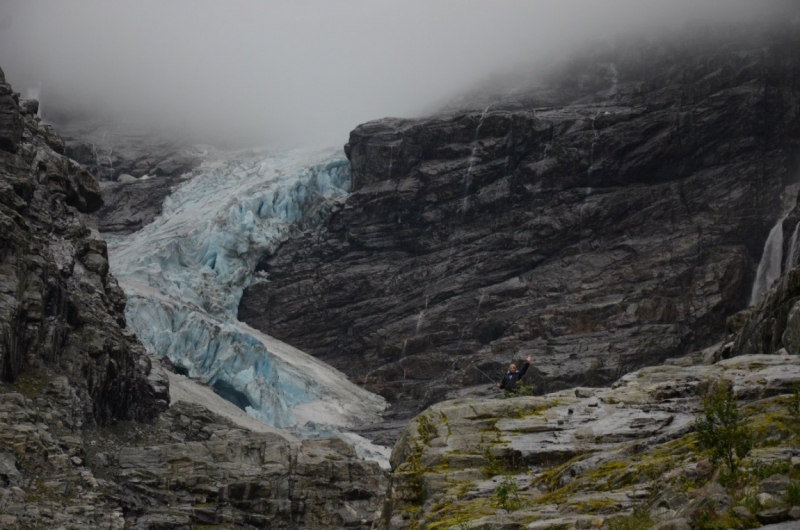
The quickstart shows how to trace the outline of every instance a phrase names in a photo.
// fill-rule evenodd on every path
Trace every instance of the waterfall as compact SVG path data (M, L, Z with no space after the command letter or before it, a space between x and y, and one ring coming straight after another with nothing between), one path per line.
M609 68L612 74L612 85L610 89L606 92L605 96L612 96L617 94L618 88L618 73L615 63L610 63Z
M415 334L417 334L418 336L424 317L425 310L422 310L418 315L416 325Z
M468 207L469 189L471 182L471 176L476 159L479 133L484 121L486 115L491 105L490 103L483 111L480 117L475 133L471 148L471 151L467 173L464 180L464 197L462 205L462 211L465 213Z
M769 289L774 281L780 277L781 273L781 267L783 243L783 222L787 216L782 216L771 230L765 244L763 254L757 270L755 282L754 282L751 295L750 305L754 305L759 299L763 293Z
M800 222L798 222L792 235L787 250L788 250L784 266L784 272L788 272L792 268L794 267L797 258L798 232L800 232Z
M796 227L790 241L784 264L783 261L783 224L785 220L797 204L797 196L800 189L800 184L790 184L784 191L781 197L782 207L780 217L769 233L757 270L751 294L750 305L754 305L759 299L781 275L783 266L783 272L788 271L794 264L797 251L800 223Z

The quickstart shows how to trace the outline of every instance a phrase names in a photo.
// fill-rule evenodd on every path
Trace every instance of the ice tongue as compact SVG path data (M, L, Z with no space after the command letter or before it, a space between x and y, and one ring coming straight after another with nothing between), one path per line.
M252 280L257 263L277 248L293 230L320 222L334 201L348 193L350 186L350 166L342 154L332 151L296 151L279 153L252 151L216 155L210 158L165 201L162 214L139 232L109 241L112 270L128 296L126 319L146 347L158 355L165 355L192 378L199 378L214 386L221 395L251 415L273 426L318 432L339 430L373 420L386 405L383 399L350 383L344 375L307 354L237 321L236 314L242 291Z

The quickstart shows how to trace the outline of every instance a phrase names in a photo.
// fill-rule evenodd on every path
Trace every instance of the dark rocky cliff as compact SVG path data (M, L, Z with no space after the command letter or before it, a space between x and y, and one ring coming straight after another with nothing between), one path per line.
M169 402L165 387L156 388L147 383L150 362L135 337L125 329L125 295L109 273L105 242L86 225L84 213L96 211L102 204L100 189L92 176L66 156L63 141L36 116L36 101L21 102L0 73L0 272L0 381L13 382L28 369L67 376L74 391L75 423L108 424L113 420L152 419Z
M239 319L325 360L388 399L414 407L442 399L450 389L489 382L483 372L498 378L511 359L534 355L533 379L541 390L609 382L631 369L707 346L726 336L725 317L746 306L767 233L781 215L781 196L787 184L798 179L796 155L800 139L800 65L796 35L770 36L769 41L736 46L718 43L707 49L677 45L654 46L603 55L604 63L578 63L547 87L476 110L417 120L384 119L356 127L345 149L353 167L354 191L321 229L293 238L260 264L270 280L247 288L240 305Z

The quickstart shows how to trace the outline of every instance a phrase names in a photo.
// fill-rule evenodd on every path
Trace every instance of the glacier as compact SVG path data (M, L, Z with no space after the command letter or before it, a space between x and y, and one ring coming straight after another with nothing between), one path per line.
M313 357L236 320L241 294L251 281L269 281L255 274L256 263L275 250L293 231L311 227L325 219L333 203L349 194L351 180L349 163L339 150L274 152L253 150L226 153L208 150L204 163L164 201L162 214L142 230L126 236L108 238L111 269L127 296L126 319L146 348L154 354L166 356L185 374L214 386L220 394L257 419L275 427L293 430L304 436L326 435L375 421L386 406L384 399L351 383L344 375Z

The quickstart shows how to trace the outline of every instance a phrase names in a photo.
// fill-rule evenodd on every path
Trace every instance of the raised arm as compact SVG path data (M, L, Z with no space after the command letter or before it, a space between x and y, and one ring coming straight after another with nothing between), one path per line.
M522 367L520 371L520 378L525 375L526 372L529 367L531 360L531 356L527 354L526 360Z

